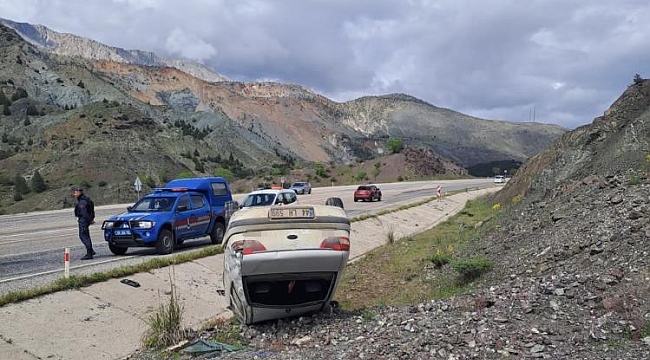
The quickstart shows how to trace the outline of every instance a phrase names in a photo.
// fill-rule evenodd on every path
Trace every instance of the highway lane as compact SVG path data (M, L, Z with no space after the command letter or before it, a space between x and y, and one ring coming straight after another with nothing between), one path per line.
M76 222L71 209L8 215L0 215L0 220L3 225L0 229L0 295L7 292L43 284L62 276L64 247L71 250L71 274L77 274L103 271L119 266L136 264L158 256L153 248L131 248L125 256L113 256L102 237L101 222L111 215L123 212L128 204L96 206L96 224L91 226L91 235L97 255L93 260L83 262L78 259L86 252L78 238ZM352 195L357 185L314 188L311 194L297 196L300 204L323 203L329 197L341 197L348 216L352 217L367 213L375 213L382 210L393 208L435 195L436 187L441 184L444 192L458 191L467 188L494 186L492 179L467 179L461 180L430 181L377 184L381 189L383 194L381 202L353 202ZM175 253L186 251L210 244L209 237L187 241ZM235 194L234 199L241 202L246 194Z

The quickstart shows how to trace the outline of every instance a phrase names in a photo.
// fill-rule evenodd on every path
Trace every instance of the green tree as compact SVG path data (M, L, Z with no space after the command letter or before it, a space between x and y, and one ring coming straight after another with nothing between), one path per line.
M644 79L637 73L637 75L636 73L633 79L633 83L635 84L639 84L642 83Z
M402 139L398 138L390 138L387 142L387 144L388 148L391 153L398 153L402 151L404 147L404 144Z
M498 167L494 167L493 166L492 171L494 175L498 175L501 174L501 169Z
M31 180L31 189L36 193L40 193L46 190L46 185L39 171L35 171L35 172Z
M26 194L30 192L30 189L26 181L21 175L17 174L14 179L15 189L15 191L19 192L21 194Z
M13 200L17 202L23 200L23 198L20 192L15 187L14 191Z
M381 164L382 163L378 162L374 164L373 175L374 179L376 180L378 176L381 172Z
M11 99L12 101L13 102L18 100L22 98L27 98L28 96L28 95L27 91L23 88L18 88L14 94L13 94Z
M234 180L234 176L232 172L230 170L220 167L214 170L214 175L217 176L226 178L228 181L232 181Z
M187 170L180 173L175 177L178 178L191 178L195 176L196 175L192 172L188 170Z
M11 103L9 99L6 96L4 92L0 90L0 105L11 105Z
M36 116L40 115L40 114L35 105L32 104L27 107L26 113L27 115Z

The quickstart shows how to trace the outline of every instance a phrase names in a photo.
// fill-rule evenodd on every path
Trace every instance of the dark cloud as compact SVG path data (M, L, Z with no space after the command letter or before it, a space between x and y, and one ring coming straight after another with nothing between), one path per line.
M460 0L357 0L299 1L277 0L205 0L183 1L159 0L0 0L0 14L12 20L45 25L55 30L72 33L123 48L153 51L162 56L200 61L232 79L243 81L270 80L302 85L338 101L347 101L359 96L403 92L438 106L453 109L473 116L514 121L528 121L534 108L536 121L554 123L570 128L590 122L599 115L626 89L635 73L649 77L650 49L646 45L650 32L650 5L647 1L509 0L480 1Z

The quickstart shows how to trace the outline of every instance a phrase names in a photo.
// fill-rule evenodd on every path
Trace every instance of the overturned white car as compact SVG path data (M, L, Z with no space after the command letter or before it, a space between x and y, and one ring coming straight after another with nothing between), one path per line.
M224 237L224 269L223 278L225 293L229 301L229 307L240 321L247 325L269 320L300 315L321 310L329 306L348 261L350 245L350 223L342 207L327 205L291 205L287 206L254 207L246 211L238 211L233 214ZM328 203L342 203L328 199Z

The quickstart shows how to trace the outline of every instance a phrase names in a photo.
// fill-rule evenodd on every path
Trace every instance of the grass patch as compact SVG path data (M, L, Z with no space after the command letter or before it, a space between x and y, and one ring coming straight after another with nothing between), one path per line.
M244 348L245 346L241 331L241 323L234 317L228 319L222 318L217 318L209 323L209 328L211 328L211 335L210 340L226 344L238 348Z
M142 341L143 345L148 348L160 348L169 346L177 343L185 339L190 332L183 328L182 323L184 308L180 302L172 276L170 273L170 280L171 288L169 300L167 304L160 307L144 321L149 327L143 336Z
M459 273L460 279L463 283L467 283L472 281L477 278L484 273L490 270L492 266L492 262L490 259L482 257L478 257L474 258L456 259L451 260L451 264L454 270L455 270Z
M337 291L342 308L349 310L359 310L384 304L405 305L448 297L456 294L472 291L471 283L459 282L456 273L446 263L452 261L452 254L467 249L471 242L478 237L479 228L476 224L486 222L495 212L485 198L468 201L464 210L428 231L418 234L372 250L363 257L348 266ZM434 258L442 264L436 268Z
M196 251L188 252L167 257L157 258L145 261L137 265L122 266L105 272L86 275L73 275L68 278L61 278L47 285L31 289L26 289L8 293L0 297L0 306L15 302L22 301L60 291L74 289L115 278L119 278L135 274L186 262L205 257L223 253L223 248L219 245L212 245Z

